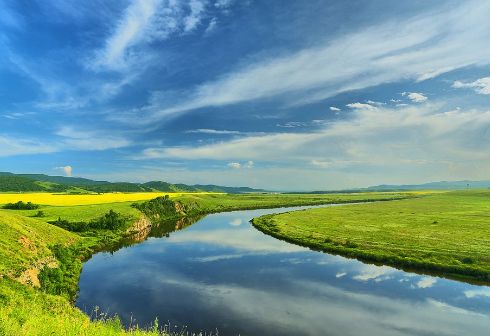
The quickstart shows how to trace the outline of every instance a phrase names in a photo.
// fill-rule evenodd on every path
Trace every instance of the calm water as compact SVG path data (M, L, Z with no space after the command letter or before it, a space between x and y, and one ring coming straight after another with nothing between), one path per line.
M388 267L380 267L314 251L287 243L265 235L252 227L248 220L261 215L289 210L285 208L234 212L210 215L194 223L178 223L179 230L166 235L164 228L152 233L161 238L149 238L144 242L123 248L113 253L97 253L84 266L80 282L80 295L76 304L90 315L96 305L109 314L118 314L126 325L132 320L141 325L150 325L155 318L191 332L209 332L218 330L220 335L390 335L490 335L490 287L471 285L439 278L408 273Z

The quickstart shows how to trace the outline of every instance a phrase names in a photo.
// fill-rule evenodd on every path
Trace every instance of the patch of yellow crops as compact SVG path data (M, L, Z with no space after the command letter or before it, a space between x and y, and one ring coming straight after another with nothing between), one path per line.
M61 206L86 205L93 204L111 203L120 202L139 201L152 199L161 196L168 195L171 197L177 197L186 194L193 194L191 193L179 193L157 192L142 192L140 193L114 193L92 194L82 194L78 195L74 194L61 194L39 193L10 193L0 194L0 204L11 203L20 201L31 202L37 204ZM202 195L206 193L198 193Z

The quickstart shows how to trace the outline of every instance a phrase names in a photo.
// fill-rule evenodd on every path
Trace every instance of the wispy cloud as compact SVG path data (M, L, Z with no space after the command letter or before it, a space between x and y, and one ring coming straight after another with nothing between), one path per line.
M186 133L199 133L206 134L225 135L234 135L243 134L243 133L239 131L230 130L226 130L206 129L195 129L193 130L187 130Z
M404 92L400 95L405 96L413 102L418 103L422 103L427 101L428 99L428 97L421 93L413 92Z
M184 31L189 32L187 31L191 31L197 27L197 26L200 22L207 3L206 1L198 0L190 0L189 4L190 10L190 11L189 15L185 16L183 20L184 27Z
M161 105L159 109L147 116L149 122L190 110L211 106L220 106L255 100L281 96L286 104L307 104L325 99L339 93L405 79L422 81L461 67L472 65L488 64L490 59L490 47L487 42L490 38L490 24L487 17L490 12L490 3L473 1L468 1L451 10L431 13L400 21L387 23L347 35L335 40L321 43L319 47L305 49L286 56L264 59L224 75L216 80L204 83L198 86L183 100Z
M453 88L470 88L472 89L479 94L488 95L490 94L490 77L486 77L475 80L474 82L469 82L455 81L452 85Z
M52 153L58 151L57 147L53 145L44 143L38 139L26 139L4 135L0 135L0 157L15 156L19 155L36 154Z
M141 68L148 64L152 54L146 46L155 41L163 41L176 34L188 33L195 29L205 15L207 0L191 0L190 2L157 0L133 0L126 9L122 17L118 22L102 48L96 52L95 57L89 59L87 66L95 70L115 70L122 71L136 65Z
M23 28L24 24L24 20L22 16L20 14L13 10L10 1L3 1L2 4L2 8L0 11L0 27L13 28L18 30L19 29Z
M66 126L59 129L56 133L61 138L61 146L68 150L70 149L75 150L103 150L126 147L131 145L131 141L120 136L110 135L105 132L103 134L91 130L87 131L78 130L70 126Z
M243 166L238 162L231 162L227 164L228 167L234 169L239 169Z
M490 111L472 110L445 110L440 105L427 103L404 107L383 107L354 109L351 118L330 123L322 129L312 133L285 133L243 137L226 141L194 147L182 147L150 148L143 151L141 158L169 158L191 160L225 160L229 162L239 162L243 160L261 161L284 165L310 166L321 168L329 168L330 173L345 171L345 178L351 179L354 171L359 170L369 174L369 179L385 180L393 176L399 176L410 166L417 165L417 174L426 178L442 178L440 172L445 171L445 178L466 178L469 171L473 177L485 173L490 167L490 158L484 149L489 145L485 135L490 125Z

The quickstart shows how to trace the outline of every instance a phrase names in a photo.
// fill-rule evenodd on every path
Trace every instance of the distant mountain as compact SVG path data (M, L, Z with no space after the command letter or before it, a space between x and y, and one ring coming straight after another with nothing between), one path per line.
M290 192L293 194L323 194L346 193L353 193L371 191L393 191L438 190L453 190L476 189L485 189L490 188L490 181L473 181L466 180L462 181L447 181L431 182L422 184L404 185L378 185L365 188L342 190L306 191L296 192Z
M431 182L422 184L406 185L382 185L372 186L364 189L367 190L373 191L396 190L451 190L474 189L479 189L490 188L490 181L471 181L465 180L463 181L447 181Z
M22 177L37 181L51 182L54 183L72 185L90 185L110 183L106 181L97 181L89 179L76 177L54 176L47 175L43 174L16 174L8 172L0 172L0 176L15 176Z
M265 192L261 189L255 189L247 187L232 187L213 185L197 185L173 184L162 181L152 181L144 183L117 182L99 181L76 177L52 176L41 174L16 174L8 172L0 172L0 192L32 192L36 191L57 192L71 192L75 193L92 192L141 192L150 191L173 192L212 192L237 193Z

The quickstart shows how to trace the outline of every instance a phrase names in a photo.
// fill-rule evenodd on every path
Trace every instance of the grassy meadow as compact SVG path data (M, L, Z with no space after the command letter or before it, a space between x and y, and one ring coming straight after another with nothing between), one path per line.
M335 207L311 209L261 217L253 220L254 225L262 231L275 237L316 249L365 260L413 270L444 275L453 278L486 283L490 283L490 190L456 191L429 195L419 198Z
M159 335L158 328L147 330L133 328L128 331L123 329L118 320L104 317L93 321L70 303L73 299L72 294L76 289L82 261L98 250L108 248L125 237L131 224L144 216L142 212L133 206L134 202L143 205L149 200L168 193L119 193L93 194L7 193L0 194L0 277L0 335ZM187 215L200 215L224 211L290 206L400 199L421 195L412 193L374 193L311 195L250 194L236 195L217 193L172 193L169 198L188 211ZM60 218L70 222L97 222L97 218L102 218L110 211L117 213L127 222L123 227L113 230L92 228L82 232L71 232L49 223ZM13 210L1 209L4 204L19 202L32 202L40 207L30 210ZM175 211L168 216L186 215ZM164 331L160 330L160 334L168 334Z

